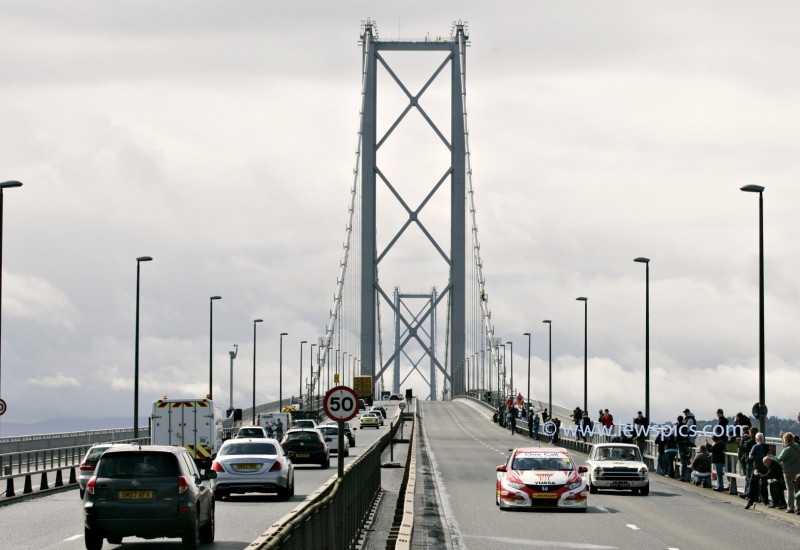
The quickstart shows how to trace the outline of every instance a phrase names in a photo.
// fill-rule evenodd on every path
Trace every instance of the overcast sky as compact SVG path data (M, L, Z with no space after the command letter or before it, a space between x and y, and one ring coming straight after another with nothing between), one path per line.
M223 296L214 306L214 397L226 409L229 399L229 350L238 343L233 395L236 406L250 406L253 318L264 318L258 330L258 402L276 399L280 331L284 337L284 396L297 392L300 342L324 334L338 273L357 142L361 78L360 22L372 17L382 39L449 36L453 20L468 21L467 102L481 252L497 336L515 342L515 384L524 388L527 350L523 332L533 331L533 394L545 399L547 344L545 319L553 319L553 401L570 408L583 402L583 305L574 298L588 295L589 409L608 408L622 421L644 407L645 269L632 258L650 256L651 409L654 421L673 420L687 405L701 418L713 418L715 409L748 412L758 399L758 195L738 191L745 184L764 185L767 403L771 414L793 418L798 408L800 345L797 340L800 178L798 142L800 81L796 2L450 2L78 1L3 1L0 5L0 181L21 180L25 187L4 191L1 396L9 406L3 422L33 422L57 416L132 416L136 256L151 255L155 261L142 265L140 383L142 415L155 398L204 395L208 387L209 296ZM397 153L395 165L415 167L407 155Z

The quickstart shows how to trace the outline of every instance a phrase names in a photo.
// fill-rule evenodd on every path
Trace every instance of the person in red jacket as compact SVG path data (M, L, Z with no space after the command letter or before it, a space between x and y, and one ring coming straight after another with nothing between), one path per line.
M605 409L604 414L602 420L603 423L606 428L610 428L612 427L614 423L613 416L609 411L608 409Z

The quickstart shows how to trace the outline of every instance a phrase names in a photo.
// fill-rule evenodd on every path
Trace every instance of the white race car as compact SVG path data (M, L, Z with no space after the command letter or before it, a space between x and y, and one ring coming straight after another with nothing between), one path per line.
M557 508L574 509L585 512L587 508L587 486L581 474L586 471L586 467L576 465L569 452L563 448L537 447L512 449L507 463L497 466L496 495L496 504L503 510L510 508Z
M640 450L636 445L620 443L604 443L594 445L587 462L588 468L587 480L590 493L597 493L598 489L623 490L628 490L645 496L649 494L649 488L648 467L643 463Z

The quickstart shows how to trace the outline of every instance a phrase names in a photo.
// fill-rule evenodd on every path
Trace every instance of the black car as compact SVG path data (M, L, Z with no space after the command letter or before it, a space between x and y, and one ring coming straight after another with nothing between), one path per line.
M322 469L327 469L330 464L330 452L326 441L322 434L316 429L290 429L286 434L281 442L281 446L289 455L293 464L319 464Z
M181 537L184 548L197 548L199 544L213 542L215 534L215 512L213 492L206 481L217 477L213 469L201 473L185 448L173 446L138 446L134 447L108 449L102 455L93 476L87 484L83 502L85 531L85 545L88 550L99 550L106 538L111 544L120 544L124 537L138 537L148 539L167 537Z

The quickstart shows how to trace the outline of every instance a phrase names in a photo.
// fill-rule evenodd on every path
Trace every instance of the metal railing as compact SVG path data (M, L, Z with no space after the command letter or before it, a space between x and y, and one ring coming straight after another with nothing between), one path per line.
M384 449L390 444L401 424L402 412L398 410L392 420L391 428L359 457L348 464L341 479L333 477L288 514L282 518L247 548L254 550L279 549L284 550L303 550L311 547L336 550L354 547L372 506L381 488L381 456Z

